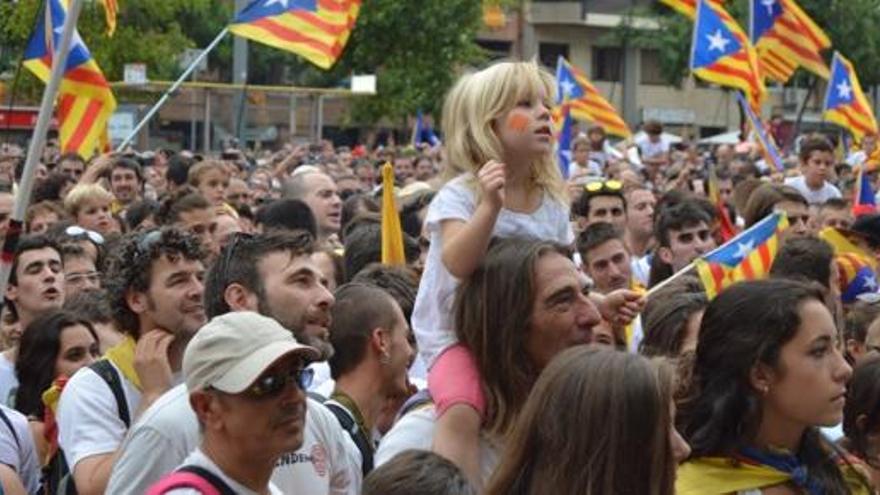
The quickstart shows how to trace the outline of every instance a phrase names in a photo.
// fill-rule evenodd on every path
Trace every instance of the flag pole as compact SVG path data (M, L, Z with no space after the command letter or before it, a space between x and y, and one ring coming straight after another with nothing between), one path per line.
M644 295L646 299L650 297L662 288L674 280L685 274L695 266L696 260L694 260L684 267L669 277L649 289Z
M12 214L0 255L0 294L5 294L18 241L23 229L23 220L30 201L37 166L41 157L53 111L55 100L63 77L77 22L82 6L82 0L71 0L62 29L60 44L55 48L52 58L52 67L49 80L44 90L38 116L29 146L21 179L16 193ZM46 3L44 8L51 9L50 5Z
M153 106L123 141L117 146L116 150L121 151L128 145L171 96L189 76L207 55L219 44L229 31L228 25L215 38L193 61Z

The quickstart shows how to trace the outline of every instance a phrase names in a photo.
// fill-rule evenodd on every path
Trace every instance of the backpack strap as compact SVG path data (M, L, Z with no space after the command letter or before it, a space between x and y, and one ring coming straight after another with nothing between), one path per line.
M127 428L130 427L130 416L126 398L119 375L109 360L101 359L88 366L101 377L108 385L116 400L117 404L119 418L124 422Z
M0 407L0 419L4 423L11 433L16 443L17 448L20 453L22 450L19 437L11 421L4 410Z
M365 477L373 468L373 449L369 439L366 435L359 427L346 409L335 401L329 400L324 403L325 407L335 416L342 427L349 435L354 442L362 456L362 472Z
M178 469L164 478L154 485L147 491L147 495L162 495L172 490L182 488L191 488L196 490L205 495L236 495L234 490L218 476L204 468L193 465L187 465Z

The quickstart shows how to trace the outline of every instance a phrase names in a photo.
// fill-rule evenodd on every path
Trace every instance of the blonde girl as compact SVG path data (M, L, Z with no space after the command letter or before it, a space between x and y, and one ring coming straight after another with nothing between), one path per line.
M525 236L570 246L574 238L569 222L569 209L564 184L552 155L552 132L550 114L554 83L553 77L533 62L500 62L480 71L463 76L451 90L443 108L443 127L448 156L444 185L430 205L425 222L431 244L415 304L412 322L424 363L429 366L429 386L438 417L433 449L461 466L472 481L479 482L478 437L485 404L476 367L469 352L457 343L451 317L453 296L459 280L469 276L481 262L493 237Z

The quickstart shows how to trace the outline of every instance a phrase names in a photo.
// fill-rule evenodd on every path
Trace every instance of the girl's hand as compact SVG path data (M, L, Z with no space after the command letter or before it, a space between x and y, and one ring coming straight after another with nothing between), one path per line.
M506 166L502 163L491 160L481 167L477 175L481 191L482 202L486 203L499 211L504 204L505 196Z

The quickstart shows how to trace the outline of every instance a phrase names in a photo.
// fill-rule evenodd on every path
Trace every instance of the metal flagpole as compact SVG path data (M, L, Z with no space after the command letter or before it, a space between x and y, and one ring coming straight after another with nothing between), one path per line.
M23 229L23 221L27 207L30 201L36 168L41 157L56 98L65 69L75 29L82 5L82 0L71 0L62 29L61 43L53 50L50 78L44 90L37 120L29 147L20 183L16 193L12 215L0 256L0 295L5 293L17 244ZM51 9L50 5L46 1L45 9ZM51 23L46 23L47 28L51 28Z
M171 95L188 77L205 57L219 44L229 31L228 25L216 37L187 68L175 82L169 88L147 113L127 137L116 147L117 151L124 149L135 137L139 132L158 111L165 102L169 99Z

